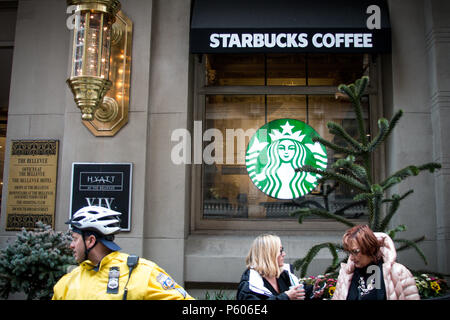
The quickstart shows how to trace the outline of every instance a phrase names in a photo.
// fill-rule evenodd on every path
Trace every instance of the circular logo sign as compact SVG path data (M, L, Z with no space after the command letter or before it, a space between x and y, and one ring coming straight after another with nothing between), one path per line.
M312 127L301 121L293 119L279 119L270 122L260 128L251 139L247 147L246 160L246 165L248 173L253 183L263 192L271 197L279 199L294 199L305 195L314 189L318 184L317 180L322 177L316 173L300 172L296 172L295 169L308 165L320 169L326 169L327 165L327 156L325 147L318 142L313 142L312 138L319 135Z

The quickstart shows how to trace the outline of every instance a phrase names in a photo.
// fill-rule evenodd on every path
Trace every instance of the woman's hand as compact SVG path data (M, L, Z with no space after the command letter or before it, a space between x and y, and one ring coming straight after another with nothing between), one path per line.
M288 296L290 300L304 300L305 298L305 291L302 284L299 284L299 285L291 287L290 288L289 290L285 292Z
M321 288L318 283L316 283L313 288L313 298L316 299L322 296L325 290L326 284L325 282Z

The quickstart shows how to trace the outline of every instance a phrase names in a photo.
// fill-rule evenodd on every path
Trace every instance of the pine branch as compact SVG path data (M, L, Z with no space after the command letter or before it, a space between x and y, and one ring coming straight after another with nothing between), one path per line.
M354 187L355 188L361 191L367 191L368 188L362 184L362 183L350 176L337 173L326 170L317 169L311 166L306 165L300 168L297 168L296 171L301 172L308 172L315 173L322 176L321 180L323 181L332 179Z
M379 184L383 187L383 191L390 187L402 181L411 176L416 176L422 171L427 170L432 173L437 169L439 169L442 167L440 163L428 163L421 166L417 166L411 165L404 168L396 172Z
M333 213L337 215L344 213L346 209L348 209L355 206L364 204L367 201L363 200L362 201L358 201L350 203L340 208Z
M393 195L393 198L389 198L385 199L382 200L382 203L392 202L396 201L399 196L401 201L403 199L411 193L415 192L413 191L415 190L411 189L402 196L400 196L396 194Z
M383 230L380 227L381 224L380 221L381 201L382 195L378 194L375 194L375 196L373 200L374 211L372 225L372 230L375 232L379 232Z
M347 170L352 176L362 183L368 188L369 188L369 182L366 169L364 167L354 163L355 159L355 157L351 155L350 155L346 157L348 158L342 159L338 159L331 167L334 169L342 168Z
M382 118L378 120L378 123L379 131L377 135L369 144L367 148L367 152L372 152L384 141L387 136L387 133L389 129L389 124L387 120L383 118Z
M391 239L395 239L396 233L399 232L403 232L407 230L405 229L407 229L405 225L400 225L396 227L397 228L392 229L387 232L386 232L389 236Z
M339 265L338 249L337 249L335 244L331 243L329 243L329 250L333 257L332 264L325 270L325 274L335 271L336 269Z
M374 196L373 193L360 193L356 195L355 195L353 199L353 200L358 202L361 201L372 201Z
M383 191L380 185L376 184L370 186L370 192L361 193L356 195L353 199L355 201L367 201L369 213L369 227L374 231L380 231L380 212L381 200L383 195Z
M383 140L384 141L391 133L396 126L403 114L403 110L401 108L400 110L396 112L396 113L391 120L389 124L389 126L388 131L387 131Z
M301 277L305 277L306 275L307 270L311 262L321 249L326 248L328 248L333 256L333 265L337 263L335 258L337 257L337 253L336 244L329 242L325 243L323 243L313 246L308 252L304 258L296 260L293 265L296 270L301 269Z
M358 100L353 104L356 115L356 117L358 124L358 129L360 137L360 139L364 147L367 147L368 143L367 139L366 132L361 105L360 101Z
M400 196L396 194L393 195L392 199L387 199L382 202L392 202L390 206L389 207L388 213L381 223L380 228L381 230L385 230L387 227L390 221L396 212L399 206L401 200L402 200L408 196L413 193L413 190L411 189L401 196Z
M353 149L359 153L365 151L362 145L346 132L344 128L340 125L334 122L329 121L327 124L328 129L331 134L338 136L344 139Z
M372 207L371 206L372 211L373 209L371 219L369 220L369 224L372 230L377 232L381 230L379 230L380 224L380 211L381 201L383 194L383 190L381 186L377 184L375 184L371 186L371 192L373 196L373 197L370 203L371 203Z
M363 146L366 147L368 143L366 133L362 111L361 106L361 98L368 84L369 78L366 76L361 77L363 78L357 80L354 84L347 85L341 84L343 85L338 86L338 90L348 95L352 103L356 116L360 138Z
M359 152L357 152L349 148L347 148L340 146L322 138L323 137L315 136L317 137L313 137L312 140L314 142L318 142L327 147L333 150L337 153L343 153L347 155L359 155Z
M366 148L368 143L366 133L362 110L361 105L361 99L369 82L369 77L365 76L362 77L362 78L355 81L356 87L356 92L357 94L355 103L353 104L357 118L360 137L362 143Z
M403 114L403 110L399 110L393 117L389 123L386 119L382 118L378 120L379 133L378 134L367 147L368 152L373 152L378 146L380 144L386 140L389 136Z
M393 178L389 178L383 186L383 190L386 190L399 183L403 180L402 179L398 177L391 177Z
M371 227L371 222L373 221L374 217L374 212L373 201L367 201L368 213L369 217L368 222L369 220L369 227Z
M335 184L327 188L324 194L324 196L328 197L331 193L335 191L339 184L336 182Z
M368 76L364 76L360 79L357 79L355 82L357 90L357 92L356 92L359 99L363 96L368 85L369 81L369 77Z
M356 89L355 85L353 84L348 85L342 84L338 86L338 91L339 91L347 95L352 102L356 100L357 100Z
M435 173L433 172L437 169L441 169L442 167L443 166L439 163L431 162L418 167L419 171L425 170L429 170L430 173Z
M298 214L298 220L300 224L303 223L303 219L306 217L313 215L319 216L325 218L333 219L346 225L350 227L356 226L355 225L355 224L349 220L343 217L330 212L323 209L315 208L302 208L298 210L291 213L289 214L292 216L297 216Z
M338 250L335 244L331 243L329 245L330 251L333 257L332 267L334 271L338 266L339 260L338 254Z
M298 270L303 267L304 262L304 258L300 258L302 259L298 259L293 262L292 265L294 269L294 270Z
M352 164L350 167L350 169L355 177L360 181L366 185L366 187L369 187L369 182L368 175L366 170L363 166L356 164Z
M415 244L422 241L426 238L423 236L419 238L414 240L402 239L397 239L393 240L394 242L403 243L403 245L395 250L398 252L406 249L413 247L412 248L416 250L416 251L422 259L426 265L428 264L427 260L424 254L420 248Z

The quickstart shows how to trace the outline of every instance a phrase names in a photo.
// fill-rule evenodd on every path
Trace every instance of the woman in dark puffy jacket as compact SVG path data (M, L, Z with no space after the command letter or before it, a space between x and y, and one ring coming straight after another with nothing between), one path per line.
M254 241L247 256L246 261L247 270L243 274L237 292L237 300L303 300L311 296L312 286L303 286L292 272L289 264L284 264L284 258L286 254L278 236L268 234L264 234L257 237Z

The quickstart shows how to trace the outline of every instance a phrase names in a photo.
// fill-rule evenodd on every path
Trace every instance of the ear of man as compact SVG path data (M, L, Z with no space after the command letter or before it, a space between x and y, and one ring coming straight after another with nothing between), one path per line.
M95 246L97 240L95 236L96 235L89 235L84 239L86 244L87 249L89 249Z

